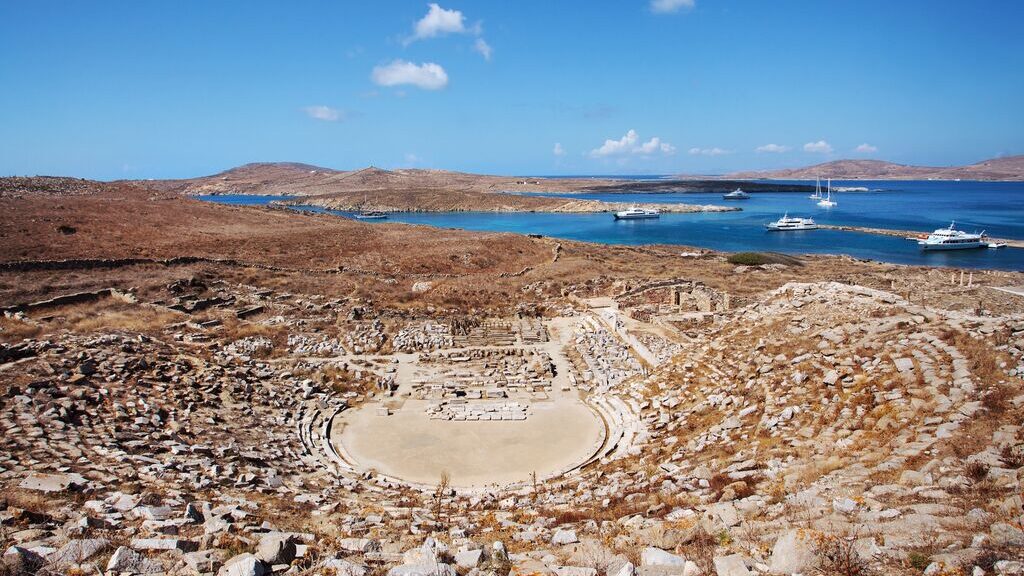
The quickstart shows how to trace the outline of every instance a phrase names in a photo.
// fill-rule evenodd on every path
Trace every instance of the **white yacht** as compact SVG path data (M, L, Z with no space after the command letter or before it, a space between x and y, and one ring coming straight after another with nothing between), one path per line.
M817 204L819 206L828 208L837 206L837 202L831 200L831 190L832 190L830 177L827 185L827 196L823 198L820 197L820 190L818 190L819 197L820 199Z
M636 206L633 206L626 210L615 212L614 215L615 219L645 219L660 218L660 211L656 209L647 209Z
M750 198L750 194L744 192L741 188L737 188L737 189L729 193L723 194L723 199L728 200L744 200Z
M821 195L820 178L816 176L816 186L814 194L811 195L807 198L814 200L819 200L823 198L822 193Z
M765 225L766 229L770 231L790 231L815 230L819 228L812 218L789 217L787 212L783 217L776 221Z
M955 221L947 228L938 229L924 239L917 241L922 250L944 250L967 249L988 247L989 243L985 240L984 231L980 233L969 233L955 229Z

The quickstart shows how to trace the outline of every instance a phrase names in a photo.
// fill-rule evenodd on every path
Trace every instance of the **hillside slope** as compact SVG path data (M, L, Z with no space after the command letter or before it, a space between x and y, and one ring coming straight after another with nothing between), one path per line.
M1015 181L1024 180L1024 155L1013 156L986 160L971 165L955 167L930 167L906 165L876 160L837 160L806 167L765 171L746 171L729 174L725 178L748 179L813 179L817 177L830 177L836 179L903 180L953 180L957 179L972 180Z

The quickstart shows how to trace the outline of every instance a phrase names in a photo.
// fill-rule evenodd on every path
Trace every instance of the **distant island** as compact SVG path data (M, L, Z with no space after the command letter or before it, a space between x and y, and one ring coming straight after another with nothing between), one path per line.
M818 177L845 180L966 180L989 181L1024 181L1024 155L1016 155L986 160L965 166L947 167L931 167L907 165L877 160L838 160L801 168L771 170L765 171L745 171L726 174L722 178L731 179L812 180Z
M250 195L295 197L276 204L304 205L344 211L370 210L388 212L544 212L583 213L610 212L627 209L628 203L530 194L551 193L647 193L726 192L740 186L752 192L809 191L813 187L788 184L754 183L716 179L672 179L645 181L587 178L549 178L482 175L442 170L412 169L385 170L375 167L346 171L298 163L249 163L214 175L188 179L133 181L125 182L151 189L193 196L208 195ZM665 212L723 212L741 210L736 206L672 203L647 205Z

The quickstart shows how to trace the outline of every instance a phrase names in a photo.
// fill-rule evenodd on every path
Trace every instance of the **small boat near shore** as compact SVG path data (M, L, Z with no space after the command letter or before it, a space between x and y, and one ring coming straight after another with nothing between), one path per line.
M748 199L751 197L749 193L744 192L741 188L737 188L737 189L729 193L723 194L723 200L743 200Z
M1004 248L1008 245L1007 244L1006 242L990 242L987 246L991 249L997 249Z
M918 241L919 247L924 251L969 249L989 247L990 245L985 239L984 231L977 233L970 233L955 229L955 221L947 228L938 229L924 239Z
M615 212L613 217L617 220L648 219L660 218L660 211L656 209L647 209L636 206L633 206L626 210Z
M815 230L819 227L812 218L792 217L788 217L788 212L781 218L775 222L767 223L765 226L768 231L792 231Z
M360 207L360 211L354 215L355 218L361 220L378 220L388 218L387 213L377 210L371 210L367 209L367 196L364 194L364 200Z

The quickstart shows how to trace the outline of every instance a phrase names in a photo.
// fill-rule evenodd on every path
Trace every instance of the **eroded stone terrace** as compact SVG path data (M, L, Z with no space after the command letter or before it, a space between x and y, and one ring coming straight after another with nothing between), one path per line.
M1024 315L981 316L914 304L893 293L836 283L788 284L733 310L720 297L692 323L683 310L636 301L552 303L560 318L483 318L477 323L395 319L347 301L305 297L224 282L189 282L168 286L165 299L128 305L174 314L154 330L103 325L85 332L47 330L62 308L10 320L42 328L43 335L0 348L4 384L0 472L5 485L7 564L68 572L261 574L265 571L362 574L542 573L563 576L686 574L804 573L826 565L829 550L847 546L878 573L952 570L1017 573L1023 542L1020 488ZM601 417L607 430L593 457L557 477L490 490L440 492L361 468L329 441L338 414L400 391L399 358L392 349L426 363L478 364L473 372L508 382L538 378L541 393L578 391ZM551 322L570 331L560 360L569 389L544 384L536 365L502 351L548 345Z

